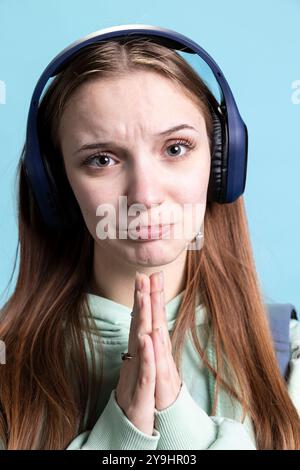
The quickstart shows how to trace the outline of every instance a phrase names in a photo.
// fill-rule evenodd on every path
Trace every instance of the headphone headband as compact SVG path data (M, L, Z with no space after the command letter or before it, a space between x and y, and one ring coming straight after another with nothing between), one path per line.
M215 115L214 119L216 124L218 118L224 119L225 127L218 131L226 136L219 136L222 140L218 144L221 148L221 155L216 155L212 160L210 180L211 191L209 191L212 200L219 203L229 203L235 201L244 191L246 179L248 140L247 129L240 115L231 90L221 70L209 54L191 39L177 32L167 29L150 25L135 24L111 27L99 30L76 41L61 51L48 65L40 77L36 85L31 99L27 123L26 142L23 157L23 162L25 173L45 223L49 228L60 229L63 224L57 210L57 205L40 151L37 126L37 117L39 102L48 80L58 74L75 56L83 48L91 44L109 40L117 40L123 37L127 39L142 36L146 36L169 48L179 50L193 54L198 54L208 65L212 71L220 87L222 94L222 101L219 108L219 117Z

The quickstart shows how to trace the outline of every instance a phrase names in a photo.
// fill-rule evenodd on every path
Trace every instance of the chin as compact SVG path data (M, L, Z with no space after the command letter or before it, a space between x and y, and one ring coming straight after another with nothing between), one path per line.
M185 249L185 243L181 240L158 240L149 242L138 242L126 240L118 240L114 247L115 256L118 253L121 259L132 265L151 266L162 266L173 262Z

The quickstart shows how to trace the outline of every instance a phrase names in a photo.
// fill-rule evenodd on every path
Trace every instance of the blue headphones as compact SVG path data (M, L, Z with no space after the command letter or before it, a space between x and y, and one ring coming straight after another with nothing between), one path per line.
M121 38L121 37L130 38L145 36L169 48L199 55L208 65L212 71L220 87L222 94L220 106L212 108L213 126L213 134L211 166L207 200L222 203L232 203L244 192L246 179L248 144L248 135L247 128L240 115L231 90L221 70L209 54L192 40L181 34L171 30L149 25L134 24L107 28L94 32L74 42L57 55L48 65L39 79L32 95L28 116L25 148L22 157L23 166L27 180L47 228L59 231L66 225L65 219L61 216L60 205L54 180L41 155L38 137L37 122L38 105L43 91L48 80L58 74L72 59L81 49L93 43ZM70 212L76 218L74 210L70 208Z

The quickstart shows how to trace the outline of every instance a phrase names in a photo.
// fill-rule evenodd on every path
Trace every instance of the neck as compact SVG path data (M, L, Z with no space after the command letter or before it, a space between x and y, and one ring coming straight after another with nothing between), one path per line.
M101 296L128 307L132 309L134 301L134 292L135 278L136 270L149 276L154 273L160 271L164 272L164 281L165 302L167 303L184 290L186 281L185 276L185 264L187 251L183 250L178 257L174 260L153 266L147 266L140 264L132 264L126 261L119 256L116 258L111 251L101 249L96 243L94 246L93 271L90 281L90 293Z

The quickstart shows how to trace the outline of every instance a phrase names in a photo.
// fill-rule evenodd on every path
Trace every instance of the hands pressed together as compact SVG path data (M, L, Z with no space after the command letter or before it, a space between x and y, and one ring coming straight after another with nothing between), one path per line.
M128 343L128 351L134 358L124 361L121 368L119 381L116 390L116 401L131 422L144 433L152 435L154 426L154 410L161 411L174 403L180 391L181 385L181 380L172 355L171 341L168 330L165 302L163 276L163 272L153 274L149 277L142 273L137 273L135 283L134 303Z

